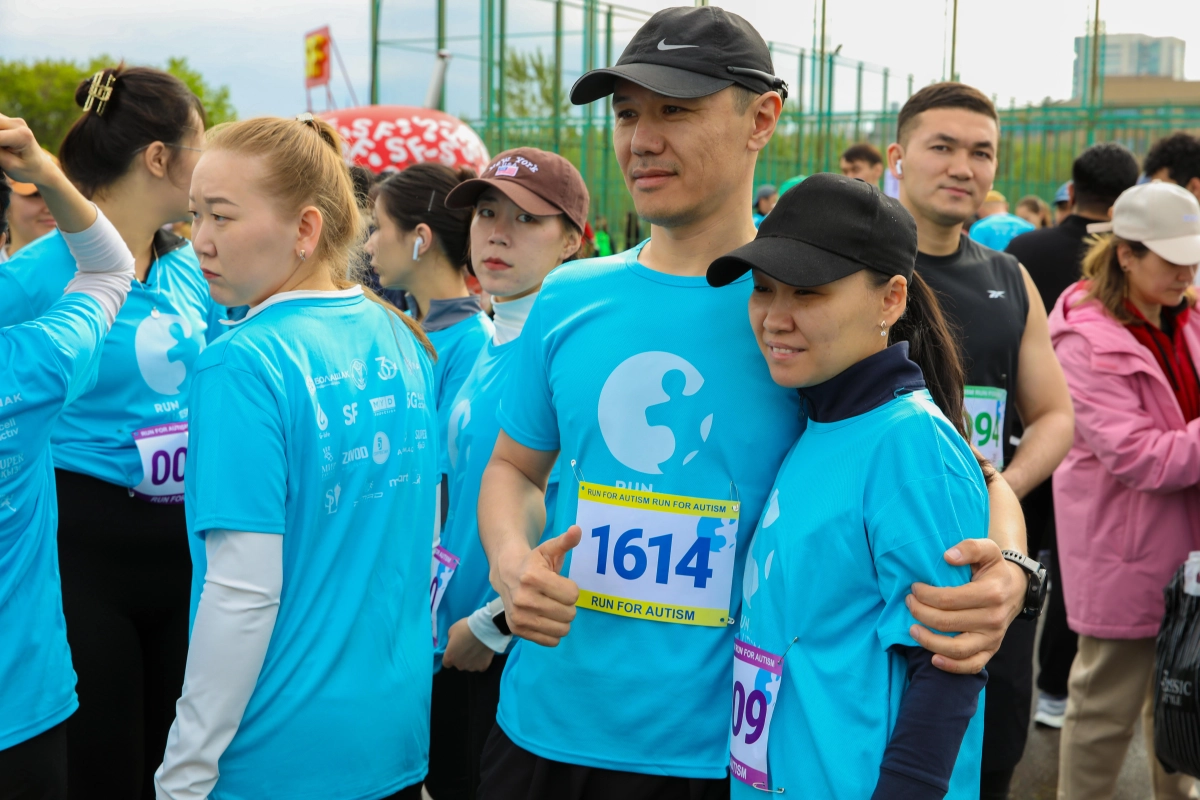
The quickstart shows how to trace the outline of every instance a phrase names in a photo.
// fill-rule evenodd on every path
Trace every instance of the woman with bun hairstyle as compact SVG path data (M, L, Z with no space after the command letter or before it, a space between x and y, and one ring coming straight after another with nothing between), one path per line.
M432 600L436 638L430 774L425 783L435 800L466 800L473 797L480 780L480 760L484 744L495 723L501 676L513 639L505 623L503 605L489 582L488 561L479 538L478 513L480 483L499 433L498 408L525 322L547 275L577 254L590 203L587 188L577 169L561 156L534 148L518 148L497 155L480 178L456 185L445 201L452 213L464 213L469 217L471 262L484 292L494 297L495 329L447 407L449 429L445 448L450 507L435 556ZM553 473L546 491L547 530L552 529L558 482Z
M374 204L376 227L366 247L382 288L405 291L410 313L421 324L438 354L434 369L434 395L439 421L440 440L445 442L450 402L461 386L478 354L493 332L491 321L483 312L478 298L470 294L464 280L464 269L468 263L471 209L447 209L445 198L459 183L476 175L469 167L455 170L437 163L420 163L389 177L380 184Z
M800 393L805 427L781 466L746 558L734 660L730 767L733 798L758 798L770 793L865 800L978 799L983 731L983 689L987 675L943 673L913 636L917 623L905 603L914 582L949 588L970 582L971 570L947 564L943 554L988 525L989 505L985 474L964 435L962 358L933 292L915 271L918 229L907 210L873 186L839 175L817 174L783 196L752 242L711 263L708 283L724 287L753 270L749 320L774 382Z
M296 119L260 118L223 125L211 131L191 186L194 245L214 298L227 306L249 306L248 314L200 355L196 369L186 510L194 560L194 619L183 691L156 781L159 800L343 799L418 798L427 767L432 653L428 599L429 560L434 528L438 438L432 400L432 348L418 325L347 278L354 248L361 240L361 223L337 134L329 124L305 113Z
M1054 473L1053 488L1058 547L1068 624L1080 637L1071 667L1059 759L1059 797L1111 797L1138 718L1142 719L1154 798L1192 798L1193 778L1166 772L1154 754L1154 699L1160 676L1155 671L1156 641L1164 613L1164 588L1192 550L1200 549L1200 382L1197 378L1200 328L1193 285L1200 259L1200 204L1186 188L1157 181L1128 188L1113 204L1111 222L1092 223L1087 229L1099 234L1083 260L1083 280L1065 289L1049 317L1050 333L1075 406L1075 438L1070 452Z
M71 792L80 797L152 798L152 772L160 757L181 685L187 648L187 616L190 567L182 502L188 446L189 401L195 362L207 341L219 335L222 310L213 303L190 242L162 231L163 225L187 218L187 191L203 142L205 118L199 99L177 78L157 69L119 66L101 71L79 85L75 100L85 110L64 139L59 154L64 172L113 224L135 257L136 277L104 345L95 386L64 410L51 437L60 514L58 540L64 607L81 705L69 725ZM63 237L54 232L23 248L0 268L0 326L26 321L44 313L60 296L78 266Z
M56 220L64 240L78 266L63 295L35 320L0 329L0 632L0 676L0 796L8 800L67 800L67 751L66 720L79 708L62 610L55 540L57 517L50 435L56 418L73 399L90 387L104 339L128 292L133 275L133 257L112 224L85 199L39 147L25 122L0 115L0 167L16 180L32 184Z

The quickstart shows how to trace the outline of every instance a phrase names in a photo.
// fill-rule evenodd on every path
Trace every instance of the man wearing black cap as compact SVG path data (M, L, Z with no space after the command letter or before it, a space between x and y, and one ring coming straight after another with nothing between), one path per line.
M899 199L916 220L918 232L917 272L941 295L944 312L961 331L967 377L965 400L972 444L997 466L1020 498L1044 481L1068 452L1074 435L1073 407L1063 374L1050 342L1046 312L1031 278L1014 257L983 246L963 234L963 223L974 215L992 187L998 151L1000 121L991 101L976 88L953 82L927 86L908 99L898 116L897 141L888 147L889 165L900 186ZM981 798L1007 798L1011 776L1024 751L1032 697L1032 657L1038 607L1013 623L1002 648L989 663ZM1041 590L1042 579L1031 573L1029 590ZM1037 553L1038 542L1030 541L1030 552Z
M526 324L498 415L502 429L480 490L480 533L510 629L522 638L506 666L496 726L483 757L481 800L520 798L726 798L732 643L746 548L779 464L800 430L798 399L771 382L746 323L747 280L713 290L704 277L711 261L755 238L750 206L755 160L774 132L787 88L774 74L768 46L747 22L716 7L665 9L644 24L614 67L586 73L571 91L577 105L614 95L614 149L640 216L652 223L650 242L620 255L581 262L549 276ZM994 542L967 540L951 558L980 567L974 585L914 594L915 616L933 627L972 632L952 639L916 632L947 670L974 672L982 667L1024 601L1024 581L1003 561ZM555 523L565 533L534 546L542 529L542 489L558 454L564 471ZM993 514L1005 547L1019 545L1020 523L1004 512Z

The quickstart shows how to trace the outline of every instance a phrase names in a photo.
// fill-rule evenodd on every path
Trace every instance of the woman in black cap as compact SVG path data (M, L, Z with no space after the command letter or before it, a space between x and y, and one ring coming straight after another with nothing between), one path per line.
M731 756L733 797L754 797L791 788L812 796L851 798L978 797L985 675L951 675L932 666L933 655L915 642L905 597L914 581L949 587L970 581L970 569L947 565L941 554L987 525L988 503L984 472L963 435L963 373L959 353L932 292L914 272L917 241L915 222L899 203L861 181L821 173L784 195L753 242L712 263L708 282L724 286L753 269L754 290L748 307L752 326L775 383L798 389L807 412L806 427L782 465L747 557L735 658Z

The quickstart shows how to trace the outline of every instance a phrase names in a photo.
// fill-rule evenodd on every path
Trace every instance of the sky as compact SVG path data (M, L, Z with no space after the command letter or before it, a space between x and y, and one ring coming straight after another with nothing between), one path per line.
M350 85L360 104L368 102L370 0L210 0L182 3L169 0L0 0L0 59L65 58L83 60L103 53L135 63L162 65L170 56L185 56L213 84L229 86L238 115L295 114L308 105L303 83L303 33L329 24L346 70L335 62L332 91L337 107L353 106ZM982 89L1004 106L1070 96L1074 37L1084 33L1095 0L960 0L957 67L961 79ZM902 99L904 77L912 73L917 87L946 75L950 0L827 0L826 39L844 58L891 70L890 100ZM432 44L436 7L433 0L383 0L381 39L427 39L402 49L386 45L381 51L381 102L421 105L433 67ZM478 115L480 104L479 36L480 0L447 0L449 45L454 55L447 77L447 111L470 118ZM1101 0L1101 17L1109 32L1182 36L1200 29L1200 3L1177 0ZM814 41L814 6L822 0L724 0L723 7L745 17L769 40L810 48ZM508 0L510 48L552 52L553 4L544 0ZM564 17L564 81L569 85L582 71L581 11L567 8ZM849 109L854 105L854 67L837 70L835 107ZM878 108L882 101L882 78L868 65L864 82L864 108ZM1200 35L1187 47L1186 78L1200 81ZM616 18L614 38L616 54L638 26L636 20ZM778 55L775 71L794 84L798 66L795 56ZM669 4L650 0L623 0L623 6L652 11ZM325 109L324 92L314 93L313 108Z

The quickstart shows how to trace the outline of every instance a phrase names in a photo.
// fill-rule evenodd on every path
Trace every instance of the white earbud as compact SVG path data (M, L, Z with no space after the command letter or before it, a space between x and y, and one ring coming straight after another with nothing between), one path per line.
M898 176L903 174L902 164L902 160L898 159L896 163L896 172Z
M416 261L419 260L419 252L420 248L424 243L423 237L418 236L415 242L412 256L412 260Z

